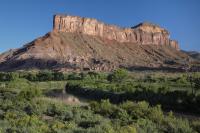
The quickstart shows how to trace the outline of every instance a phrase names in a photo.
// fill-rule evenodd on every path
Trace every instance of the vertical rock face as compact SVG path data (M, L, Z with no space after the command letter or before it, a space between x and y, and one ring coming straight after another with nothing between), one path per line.
M70 32L74 33L74 32L93 36L97 36L105 39L119 41L117 42L125 43L129 42L144 45L164 45L169 46L178 50L179 50L179 46L177 41L171 40L170 40L168 31L156 25L149 23L142 23L134 27L130 28L122 28L112 25L105 24L102 22L100 22L95 19L87 18L83 18L75 16L58 15L54 15L54 31L66 32Z

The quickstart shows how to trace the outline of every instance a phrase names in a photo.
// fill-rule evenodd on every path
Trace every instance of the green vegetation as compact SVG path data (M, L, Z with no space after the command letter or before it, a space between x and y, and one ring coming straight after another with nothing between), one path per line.
M119 71L115 71L107 76L108 81L107 79L101 80L95 79L91 80L85 79L73 80L69 81L66 87L66 91L72 94L85 97L89 99L95 100L108 99L113 103L119 103L127 100L136 101L146 101L153 105L161 104L163 109L167 110L171 110L181 112L193 113L200 114L200 107L199 82L200 76L197 72L194 77L192 75L192 80L188 80L188 75L184 74L172 74L162 75L154 74L156 75L151 74L139 76L137 78L137 74L127 74L127 72L123 72L123 74L117 74L122 71L120 69ZM117 77L122 77L124 78L115 78ZM114 81L113 79L118 79Z
M189 78L188 74L181 73L177 74L163 73L148 73L144 74L136 73L130 73L123 69L120 69L108 74L92 72L84 73L73 73L67 74L56 72L45 71L37 72L22 72L0 73L0 133L62 133L66 132L83 133L169 133L196 133L200 132L200 121L198 118L194 119L189 119L186 117L177 117L171 110L178 112L188 112L195 115L200 113L200 97L199 80L200 74L198 73ZM87 105L68 105L62 100L54 98L50 95L53 93L61 93L66 86L66 92L77 96L81 96L89 100Z
M108 75L108 81L113 82L122 82L127 78L128 74L128 72L124 69L118 69L116 70L112 73Z
M196 95L194 94L196 94L199 89L200 91L200 76L196 74L194 74L191 76L192 75L188 76L188 81L190 82L192 90L192 94Z

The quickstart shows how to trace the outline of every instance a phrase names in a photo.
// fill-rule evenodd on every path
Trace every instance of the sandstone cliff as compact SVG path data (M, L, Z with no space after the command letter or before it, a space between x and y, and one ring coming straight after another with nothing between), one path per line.
M134 27L130 28L122 28L112 25L105 24L102 22L95 20L97 19L83 18L75 16L55 15L54 18L54 31L56 31L78 33L86 34L87 35L98 36L102 38L111 40L115 40L122 43L135 43L143 45L164 45L169 46L178 50L179 50L179 46L177 41L170 40L168 31L156 25L149 23L142 23Z
M148 23L143 23L131 28L120 28L116 26L105 24L94 19L84 18L72 16L68 16L56 15L54 18L54 26L52 31L41 37L36 39L20 48L6 52L0 55L0 71L8 71L30 69L49 69L63 71L81 71L85 70L102 71L111 71L117 68L122 67L132 70L135 69L144 69L169 70L171 69L180 70L184 69L189 62L190 57L178 50L178 42L170 40L168 31L156 25Z

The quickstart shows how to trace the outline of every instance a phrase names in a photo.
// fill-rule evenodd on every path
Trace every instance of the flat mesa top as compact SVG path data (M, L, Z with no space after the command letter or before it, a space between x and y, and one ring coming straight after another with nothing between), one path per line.
M105 23L93 18L89 18L83 17L59 14L54 16L54 25L53 30L56 31L64 32L79 33L87 35L97 36L102 38L105 39L119 41L117 42L124 43L128 42L131 43L136 43L144 45L166 45L174 48L178 50L179 49L178 42L170 39L170 33L165 29L155 24L147 22L140 23L134 27L124 28L115 25L107 24Z
M108 24L107 24L94 18L90 18L77 16L64 14L56 14L55 16L54 14L54 19L56 19L56 18L69 20L70 19L75 19L80 20L78 19L87 20L94 21L101 24L108 26L115 27L121 29L133 29L131 30L137 29L147 32L160 32L168 34L170 33L165 29L156 24L149 22L143 22L138 24L138 25L131 27L125 27L125 28L117 26L118 25Z

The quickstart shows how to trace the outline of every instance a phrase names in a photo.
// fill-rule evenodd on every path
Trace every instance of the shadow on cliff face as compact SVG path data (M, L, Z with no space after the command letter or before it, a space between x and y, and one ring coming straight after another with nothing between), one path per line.
M102 62L98 63L98 59L97 61L92 58L91 61L86 62L84 63L88 63L88 66L83 66L84 62L78 63L80 62L73 62L75 63L68 62L62 63L56 60L50 60L36 59L28 58L30 59L18 60L8 60L4 62L0 63L0 71L5 71L5 72L21 70L35 70L33 69L40 70L47 70L45 69L52 70L56 70L73 71L91 71L89 70L96 71L111 71L116 67L113 67L112 63L109 62L104 60Z
M35 69L42 70L46 69L53 70L60 70L63 68L67 70L76 71L74 70L79 70L88 71L93 69L89 67L87 69L83 68L79 68L81 67L76 64L70 63L59 63L59 62L55 60L51 60L33 59L27 59L25 60L13 60L15 61L10 60L5 62L2 62L0 65L0 71L8 71L25 70L31 70ZM146 67L139 67L133 66L125 69L127 69L130 71L169 71L180 72L184 70L182 70L177 68L163 67L156 68ZM111 69L110 71L112 71ZM113 68L114 70L114 67Z
M27 70L34 70L32 69L45 70L47 69L52 70L59 70L76 71L78 70L83 71L88 71L92 70L97 71L111 71L118 68L116 67L118 66L112 66L112 64L110 61L109 63L105 62L104 64L99 66L100 65L92 61L88 64L90 64L87 68L82 66L80 65L82 64L66 62L64 63L60 63L59 61L55 60L47 60L39 59L27 58L29 59L19 60L15 60L17 59L12 60L8 60L4 62L0 63L0 71L8 71ZM130 71L142 71L140 72L147 71L157 71L176 72L185 72L187 69L188 68L178 65L175 67L168 65L170 66L163 67L165 66L157 67L151 67L139 66L135 66L127 67L119 66L120 68L122 67ZM191 71L200 71L200 67L197 68L193 69L191 68L190 72ZM94 69L96 67L99 69ZM106 67L104 66L107 65Z

